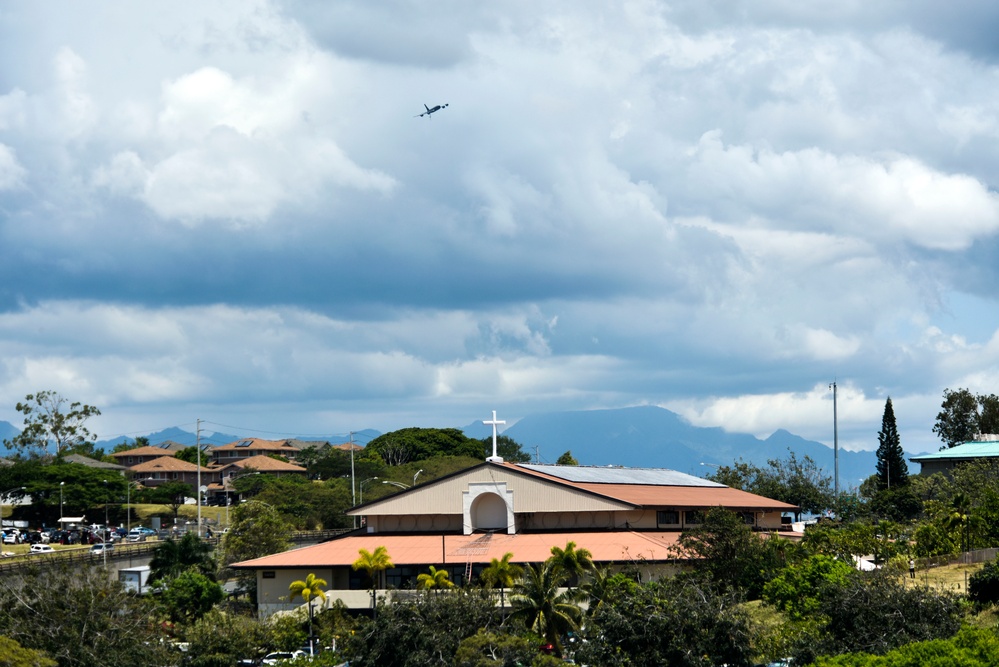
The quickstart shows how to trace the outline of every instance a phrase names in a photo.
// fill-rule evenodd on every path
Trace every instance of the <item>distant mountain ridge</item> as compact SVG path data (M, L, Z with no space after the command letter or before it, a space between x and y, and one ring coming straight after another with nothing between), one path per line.
M763 441L751 434L727 432L718 427L699 427L691 424L678 414L658 406L641 406L629 408L564 412L529 415L502 432L522 445L533 457L537 446L541 462L552 463L567 450L583 465L609 465L666 468L704 477L717 465L731 465L740 459L761 466L771 459L787 458L789 448L800 459L807 455L832 478L834 474L834 450L822 443L808 440L781 429ZM873 451L855 452L840 449L839 454L839 477L841 491L853 488L875 472L876 456ZM480 438L491 434L491 428L477 422L463 429L468 436ZM909 472L919 472L917 467Z

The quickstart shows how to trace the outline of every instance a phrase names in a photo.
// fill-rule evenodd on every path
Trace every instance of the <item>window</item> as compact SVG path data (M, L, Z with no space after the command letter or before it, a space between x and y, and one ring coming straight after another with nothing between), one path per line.
M679 511L675 510L661 510L657 512L657 522L659 526L679 526L680 522L680 518Z
M747 511L745 512L740 512L739 515L743 519L744 523L750 526L756 526L756 518L754 512Z
M262 571L262 578L265 579L272 579L276 578L276 572L274 571Z
M684 514L684 525L698 525L703 523L704 517L703 511L695 510L687 510Z

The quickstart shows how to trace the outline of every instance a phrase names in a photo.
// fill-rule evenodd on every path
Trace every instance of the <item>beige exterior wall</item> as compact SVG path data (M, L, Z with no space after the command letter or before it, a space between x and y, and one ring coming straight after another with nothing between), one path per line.
M385 516L463 515L463 494L471 484L505 483L507 489L514 493L514 513L519 514L535 512L584 512L621 510L629 506L612 500L599 498L585 492L560 486L541 480L485 466L464 473L421 489L421 493L399 495L383 499L354 514L377 514Z

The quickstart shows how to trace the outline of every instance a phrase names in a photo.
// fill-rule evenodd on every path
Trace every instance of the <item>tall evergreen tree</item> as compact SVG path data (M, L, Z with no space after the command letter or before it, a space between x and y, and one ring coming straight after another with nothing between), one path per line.
M879 446L877 450L877 459L876 470L879 490L904 486L908 481L908 469L901 446L891 399L889 397L886 402L881 429L878 435Z

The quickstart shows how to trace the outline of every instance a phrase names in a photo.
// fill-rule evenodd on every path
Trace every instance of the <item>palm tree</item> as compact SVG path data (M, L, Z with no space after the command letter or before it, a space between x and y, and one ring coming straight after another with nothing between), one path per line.
M963 492L959 492L953 497L949 511L944 520L943 525L947 530L959 529L961 538L961 552L967 552L970 547L970 529L978 524L978 517L972 514L971 498Z
M374 552L370 552L363 548L359 550L359 558L351 565L354 570L363 570L368 576L371 582L371 587L370 591L372 600L372 605L373 613L376 609L376 598L377 578L378 574L394 566L386 547L382 545L375 548Z
M449 578L448 572L444 569L438 569L431 565L429 568L429 573L422 573L418 575L417 582L417 588L420 590L434 589L438 591L442 589L452 588L456 586Z
M212 546L198 537L196 533L188 532L180 540L168 539L163 541L155 548L150 564L150 584L160 580L176 577L191 567L196 567L200 573L214 581L216 565L212 553Z
M499 586L501 590L501 616L505 620L505 589L510 586L523 575L523 570L521 566L511 563L513 554L507 551L501 559L493 558L488 566L482 570L480 577L487 586L494 587Z
M591 552L584 548L577 548L575 541L569 541L564 549L557 547L552 547L550 560L570 578L574 577L578 579L581 575L593 569L594 565Z
M321 600L325 600L325 594L323 588L328 585L325 580L310 573L304 581L298 580L291 583L289 587L289 600L293 601L295 598L300 596L308 604L309 620L309 645L311 650L313 643L313 606L311 600L318 597Z
M561 636L571 631L578 631L582 612L576 602L579 597L579 592L572 589L560 592L560 588L565 581L566 577L564 570L549 559L543 563L530 565L525 569L523 578L515 585L512 600L513 611L509 618L522 620L528 629L542 636L551 644L556 655L562 656Z
M623 586L627 585L622 578L613 573L609 567L596 567L591 571L589 580L581 587L588 600L588 616L593 617L598 609L605 604L611 605L620 595Z

